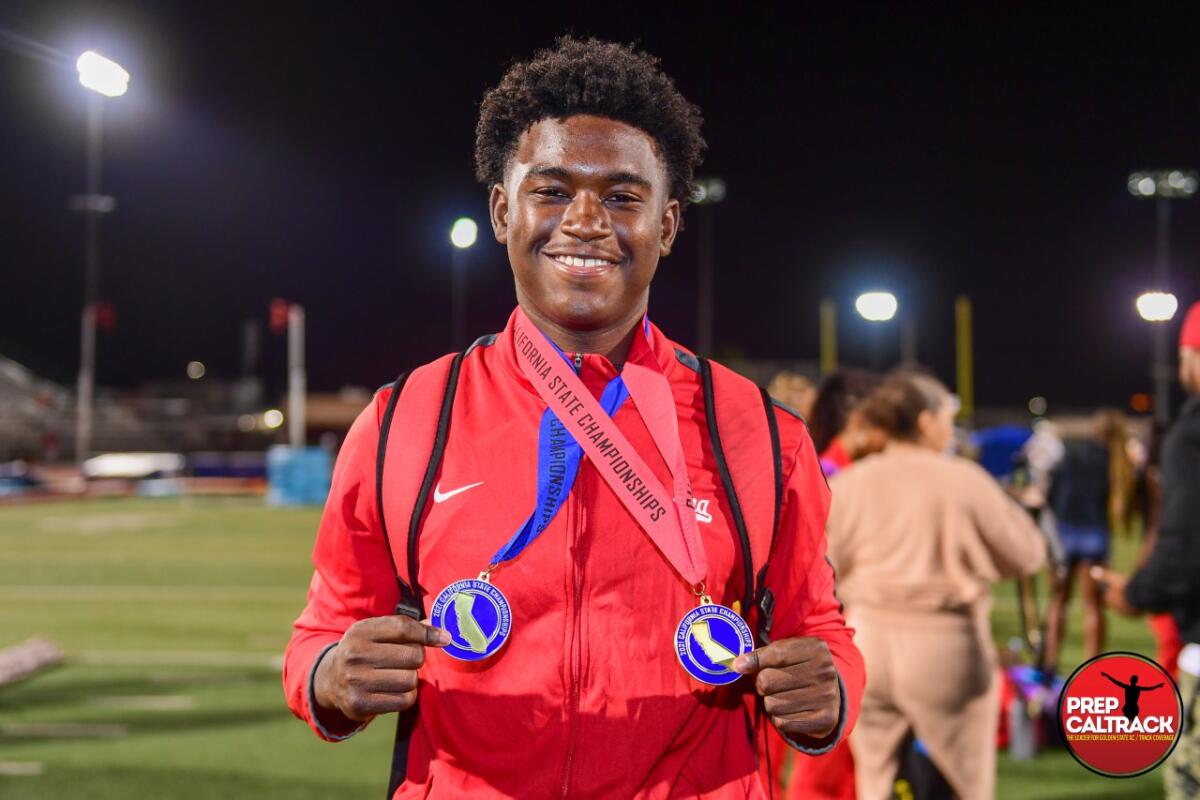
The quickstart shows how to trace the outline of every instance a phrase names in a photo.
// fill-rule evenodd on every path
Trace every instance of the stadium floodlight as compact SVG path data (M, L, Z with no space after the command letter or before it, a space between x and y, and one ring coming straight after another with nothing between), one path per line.
M1190 199L1200 187L1200 178L1195 170L1181 168L1170 168L1157 170L1142 170L1129 174L1126 187L1135 198L1155 200L1156 220L1154 286L1165 287L1170 285L1170 251L1171 209L1172 201ZM1154 343L1155 421L1165 426L1170 418L1171 380L1169 334L1166 325L1155 325L1154 330ZM1165 322L1172 318L1177 308L1176 298L1163 291L1145 293L1137 299L1138 312L1144 319L1151 322Z
M1138 171L1130 174L1126 183L1130 194L1140 198L1160 197L1170 199L1186 199L1194 195L1200 187L1200 179L1195 171L1183 169L1166 169L1168 170Z
M86 194L72 201L73 206L86 213L86 249L84 307L81 316L81 355L77 386L75 449L77 463L81 466L91 454L95 374L96 324L100 267L100 216L115 209L115 200L101 193L102 134L104 98L119 97L127 92L130 75L119 64L93 51L86 51L77 58L76 65L80 84L95 93L88 95L87 112Z
M1178 301L1174 293L1159 291L1147 291L1137 297L1136 304L1137 310L1142 319L1148 322L1167 322L1173 318L1178 308Z
M451 228L450 237L452 243L456 248L463 249L470 248L476 242L478 233L478 227L474 220L465 216L456 220Z
M130 74L117 63L93 51L89 50L80 55L77 60L76 65L81 85L107 97L117 97L125 94L128 88Z
M476 242L478 234L478 227L475 221L468 217L460 217L453 223L450 233L450 239L454 249L451 255L451 343L452 349L462 349L466 347L466 321L467 261L468 251Z
M873 291L860 294L855 302L855 307L858 313L866 320L874 322L884 322L892 320L896 315L898 308L898 301L894 294L884 291Z
M697 205L720 203L725 199L727 192L726 182L721 178L714 177L710 178L700 178L695 181L695 189L691 197L691 202Z

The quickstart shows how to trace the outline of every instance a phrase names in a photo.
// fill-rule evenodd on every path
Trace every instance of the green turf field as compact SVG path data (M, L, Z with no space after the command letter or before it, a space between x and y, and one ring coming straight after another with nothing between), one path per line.
M274 798L383 797L393 727L387 719L345 744L319 743L284 707L277 661L303 602L317 511L265 509L259 500L206 500L107 501L0 508L0 647L39 633L52 639L69 655L69 664L16 686L0 689L0 798L25 798ZM1082 770L1066 753L1053 752L1019 765L1001 759L999 795L1006 798L1160 797L1158 773L1127 781L1104 779ZM1111 647L1152 653L1149 635L1141 622L1113 619ZM996 632L1001 641L1017 631L1011 590L996 593ZM1080 662L1076 639L1064 652L1064 666ZM1117 565L1127 563L1134 547L1121 544Z

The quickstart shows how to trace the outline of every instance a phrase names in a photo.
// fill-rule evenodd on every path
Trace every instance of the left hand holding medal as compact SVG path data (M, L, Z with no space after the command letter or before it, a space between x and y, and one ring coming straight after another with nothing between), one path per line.
M756 689L764 699L764 707L772 722L781 732L791 737L799 736L823 740L835 731L839 722L841 698L836 668L827 645L820 638L802 637L780 640L738 657L732 665L736 672L746 675L756 675Z

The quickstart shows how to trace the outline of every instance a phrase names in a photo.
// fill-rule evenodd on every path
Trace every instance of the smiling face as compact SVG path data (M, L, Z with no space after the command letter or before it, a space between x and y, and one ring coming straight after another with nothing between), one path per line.
M490 197L491 220L497 240L506 245L521 307L541 327L586 334L628 330L646 310L650 285L660 257L668 255L679 226L680 204L668 196L667 174L652 137L634 127L603 117L579 115L562 120L544 119L523 132L502 184L494 186Z

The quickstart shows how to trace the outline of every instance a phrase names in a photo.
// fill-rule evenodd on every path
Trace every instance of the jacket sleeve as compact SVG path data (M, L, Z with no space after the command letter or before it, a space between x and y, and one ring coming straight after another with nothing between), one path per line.
M318 719L310 681L321 658L336 645L346 630L358 620L394 614L399 592L376 507L375 468L380 409L386 402L389 390L383 390L355 420L338 454L329 495L321 518L313 555L315 570L309 587L306 606L294 625L293 634L284 654L283 681L288 707L322 738L333 742L349 737L365 726L334 712L322 711Z
M963 465L969 470L968 483L965 493L970 503L972 518L986 556L974 564L979 572L992 581L1035 574L1045 563L1047 547L1045 538L1032 516L1014 500L1008 496L992 477L976 464L964 461ZM968 541L962 544L968 549L972 543Z
M835 594L835 574L826 552L825 525L830 506L830 493L825 481L810 437L805 430L791 459L790 470L786 473L780 525L772 548L765 585L773 594L774 604L770 633L772 641L797 637L818 637L826 642L837 670L841 691L841 711L837 729L825 740L795 740L785 737L789 744L804 753L816 755L829 751L851 732L858 715L865 679L865 670L862 656L852 641L853 632L846 624L842 607Z
M1153 549L1145 564L1133 575L1125 589L1125 596L1130 605L1141 611L1165 612L1200 597L1200 536L1196 530L1187 535L1175 530L1160 532Z
M1164 445L1162 467L1163 505L1157 540L1145 564L1133 575L1125 589L1126 600L1138 610L1161 612L1196 603L1200 595L1200 494L1197 490L1196 466L1200 461L1200 419L1186 413L1176 424Z

